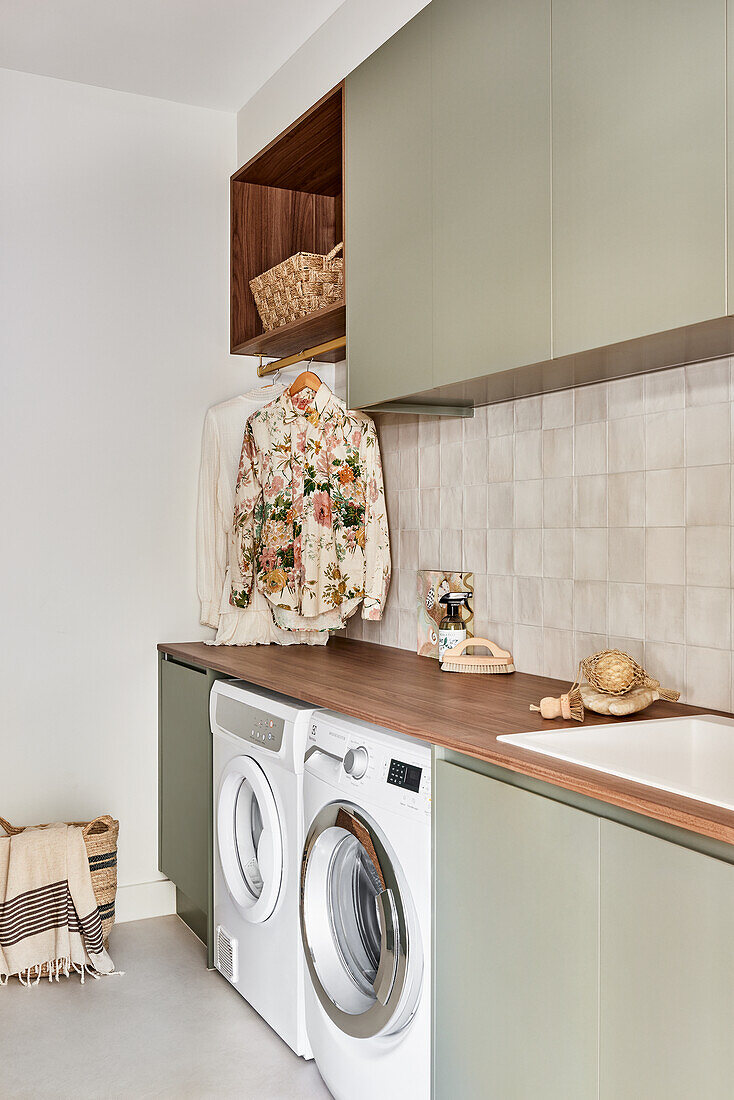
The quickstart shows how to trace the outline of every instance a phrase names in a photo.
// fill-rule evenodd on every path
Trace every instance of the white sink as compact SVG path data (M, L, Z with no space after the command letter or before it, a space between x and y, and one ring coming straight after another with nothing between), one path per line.
M734 720L712 715L639 721L499 736L500 741L642 784L734 810Z

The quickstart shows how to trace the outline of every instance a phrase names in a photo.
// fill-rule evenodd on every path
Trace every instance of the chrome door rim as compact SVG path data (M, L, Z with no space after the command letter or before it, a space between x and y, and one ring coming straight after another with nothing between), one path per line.
M422 955L417 961L419 969L416 996L405 998L405 994L410 988L410 962L414 971L416 961L411 956L421 952L419 938L412 937L403 899L403 889L390 856L383 844L375 826L359 808L350 803L338 801L325 806L314 818L305 841L301 867L300 908L301 935L306 963L314 990L324 1010L335 1025L346 1034L356 1038L368 1038L401 1030L412 1017L418 1002L422 976ZM375 980L375 1001L364 1012L350 1013L339 1007L324 987L317 970L307 928L305 898L309 861L317 842L325 831L336 826L336 819L340 809L346 810L368 831L377 853L386 888L377 898L380 912L381 948L380 962Z
M227 889L243 916L252 923L261 923L269 918L274 910L280 895L283 872L283 844L280 820L274 796L264 771L253 758L243 755L231 759L223 770L220 781L216 810L217 844L221 866ZM245 780L249 783L258 802L264 830L268 829L268 840L271 846L271 874L267 882L264 878L261 893L257 896L248 884L240 863L234 825L234 817L240 789Z

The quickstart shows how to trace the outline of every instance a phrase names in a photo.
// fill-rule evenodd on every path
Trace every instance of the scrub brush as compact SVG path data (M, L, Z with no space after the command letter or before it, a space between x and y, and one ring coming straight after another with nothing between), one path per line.
M515 671L511 653L502 649L490 640L483 638L467 638L455 647L445 652L443 658L441 666L442 671L465 673L479 673L483 674L510 673ZM467 647L483 646L490 651L491 656L470 656L464 652Z
M544 697L540 702L540 706L530 705L530 711L540 712L543 719L553 719L561 717L565 720L572 720L583 723L585 718L585 711L580 689L580 682L578 678L568 691L559 697Z

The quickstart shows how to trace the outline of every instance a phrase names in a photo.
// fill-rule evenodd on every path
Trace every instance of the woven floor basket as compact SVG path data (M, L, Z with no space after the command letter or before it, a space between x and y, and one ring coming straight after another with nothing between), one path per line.
M303 317L342 300L344 296L344 260L336 254L344 247L341 241L326 255L301 252L289 258L250 281L250 287L265 330L271 330Z
M115 919L115 901L117 885L117 845L119 830L119 822L108 815L103 815L90 822L71 822L67 824L82 827L90 867L92 884L102 923L103 937L106 944ZM13 836L25 830L26 826L17 827L0 817L0 824L7 834Z

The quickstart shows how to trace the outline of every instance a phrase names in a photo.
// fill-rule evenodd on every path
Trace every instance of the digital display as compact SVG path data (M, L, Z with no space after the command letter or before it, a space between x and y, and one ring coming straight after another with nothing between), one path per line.
M408 764L399 760L391 759L387 780L388 783L401 787L415 793L419 792L422 773L422 769L415 765Z

